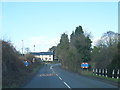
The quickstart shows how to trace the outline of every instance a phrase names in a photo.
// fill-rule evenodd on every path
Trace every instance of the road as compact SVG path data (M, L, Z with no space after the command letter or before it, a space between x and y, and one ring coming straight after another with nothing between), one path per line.
M40 69L40 70L33 78L24 88L71 88L69 89L74 88L117 88L117 86L114 86L110 84L102 82L102 81L95 80L91 78L86 78L88 77L81 76L75 73L69 72L65 70L60 68L60 64L48 64L46 65Z

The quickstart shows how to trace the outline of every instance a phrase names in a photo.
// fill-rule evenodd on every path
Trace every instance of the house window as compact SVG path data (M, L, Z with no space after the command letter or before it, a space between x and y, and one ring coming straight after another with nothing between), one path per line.
M51 58L48 59L51 60Z

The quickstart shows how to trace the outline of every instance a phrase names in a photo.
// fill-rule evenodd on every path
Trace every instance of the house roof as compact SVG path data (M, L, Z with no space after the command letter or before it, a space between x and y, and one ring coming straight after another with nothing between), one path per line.
M30 52L30 54L37 55L53 55L53 52Z

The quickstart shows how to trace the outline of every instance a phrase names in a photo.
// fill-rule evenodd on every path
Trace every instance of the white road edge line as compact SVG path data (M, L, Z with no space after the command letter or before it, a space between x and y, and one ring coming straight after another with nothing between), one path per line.
M65 81L64 83L67 87L71 89L71 88Z
M63 80L61 79L63 78L59 77L60 80Z

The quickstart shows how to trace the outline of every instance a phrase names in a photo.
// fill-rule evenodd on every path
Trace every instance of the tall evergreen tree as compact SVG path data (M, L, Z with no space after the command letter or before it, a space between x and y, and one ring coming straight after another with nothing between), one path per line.
M64 33L61 36L60 43L57 45L56 54L61 61L63 67L71 69L75 71L79 70L80 64L82 62L86 62L90 60L91 43L91 41L88 34L86 37L84 34L83 28L82 30L82 26L78 26L77 28L76 26L75 32L74 30L70 36L70 41L69 43L68 35Z
M57 47L56 54L57 56L61 61L63 67L67 68L68 63L67 65L67 63L69 50L69 42L68 35L64 33L61 35L61 37L60 42Z
M90 55L91 47L91 43L92 43L89 37L87 37L89 36L85 37L84 32L82 28L82 26L78 26L80 27L76 27L75 33L72 33L71 36L71 40L70 41L72 42L70 42L72 46L76 46L74 47L78 50L77 51L80 55L80 57L78 57L85 60L83 61L87 61L90 60ZM81 61L81 60L80 59L80 61Z

